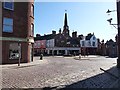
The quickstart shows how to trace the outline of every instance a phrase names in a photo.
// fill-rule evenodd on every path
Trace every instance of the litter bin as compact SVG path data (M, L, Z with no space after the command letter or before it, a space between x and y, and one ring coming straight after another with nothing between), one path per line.
M40 54L40 60L44 59L43 58L43 54Z

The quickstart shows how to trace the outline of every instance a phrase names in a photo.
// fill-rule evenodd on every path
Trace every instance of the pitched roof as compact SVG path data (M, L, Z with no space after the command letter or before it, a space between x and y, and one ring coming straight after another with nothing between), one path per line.
M69 41L71 45L79 44L79 40L78 40L75 38L71 38L67 40L68 43Z
M35 42L37 40L47 40L52 39L57 35L55 34L49 34L47 35L46 35L38 37L34 37Z
M94 34L89 33L86 37L85 39L88 40L90 40L93 35Z
M111 39L104 44L109 45L118 44L115 42Z

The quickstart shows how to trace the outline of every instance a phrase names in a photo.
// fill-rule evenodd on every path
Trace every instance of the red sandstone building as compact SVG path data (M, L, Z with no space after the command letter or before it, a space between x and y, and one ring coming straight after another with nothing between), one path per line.
M1 2L2 12L2 37L0 34L0 42L2 42L2 64L9 63L18 63L18 62L20 58L20 62L24 62L24 63L33 61L33 45L34 41L33 37L34 33L34 0L29 0L29 2Z

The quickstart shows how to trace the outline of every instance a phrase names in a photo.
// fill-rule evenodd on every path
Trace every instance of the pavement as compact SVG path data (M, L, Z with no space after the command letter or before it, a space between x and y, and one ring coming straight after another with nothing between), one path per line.
M19 67L18 64L13 64L1 65L2 69L2 73L3 77L2 80L2 84L3 88L41 88L46 89L46 88L50 89L65 88L120 88L120 69L116 68L116 58L106 58L101 56L97 56L91 55L90 56L82 57L79 60L79 56L70 57L54 56L44 57L43 60L40 60L39 57L34 57L34 58L33 62L29 63L21 63ZM100 70L100 68L104 69L104 71Z
M46 64L47 62L47 60L43 58L44 59L40 60L39 57L34 57L33 62L27 63L20 63L20 66L17 65L19 64L10 64L0 65L1 68L2 66L2 69L6 69L9 68L7 69L12 68L20 68L33 66L41 64Z

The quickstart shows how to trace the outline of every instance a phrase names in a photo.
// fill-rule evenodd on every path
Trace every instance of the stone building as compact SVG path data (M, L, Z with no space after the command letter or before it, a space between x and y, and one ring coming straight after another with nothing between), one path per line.
M34 40L33 36L34 32L34 0L28 0L28 2L14 2L10 1L12 2L4 2L1 3L2 7L2 30L2 35L0 37L0 42L2 42L2 62L3 64L10 63L18 63L18 62L20 58L20 62L29 62L33 61L33 46Z

